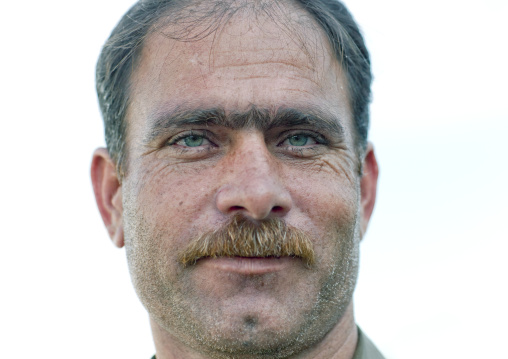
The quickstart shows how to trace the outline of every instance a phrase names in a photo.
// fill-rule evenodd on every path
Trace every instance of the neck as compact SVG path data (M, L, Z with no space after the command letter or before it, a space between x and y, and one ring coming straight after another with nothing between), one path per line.
M353 306L354 305L350 304L344 315L330 331L315 345L303 351L287 357L276 357L280 359L353 359L358 337L356 325L354 321ZM187 346L176 337L162 328L152 319L150 319L156 351L156 355L157 359L240 359L257 359L262 357L266 359L267 355L247 355L239 356L234 354L228 355L221 353L216 355L202 352L193 348Z

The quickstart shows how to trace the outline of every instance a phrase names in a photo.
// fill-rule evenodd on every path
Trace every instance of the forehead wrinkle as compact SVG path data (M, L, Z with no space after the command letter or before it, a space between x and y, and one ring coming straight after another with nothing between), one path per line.
M234 63L215 64L214 69L226 68L243 67L262 65L277 65L275 64L291 67L298 69L305 69L309 70L313 72L315 71L315 67L307 64L301 63L296 64L288 61L278 60L270 60L272 59L264 61L254 61Z
M143 72L139 67L134 71L133 78L138 81L147 76L160 80L154 82L160 85L164 70L177 78L184 77L179 69L183 66L181 59L191 56L195 59L194 67L196 76L192 79L186 78L187 82L191 80L200 81L203 87L213 86L216 77L224 75L220 73L213 74L214 69L240 68L249 65L251 60L258 63L251 55L260 51L272 56L263 56L267 61L292 68L302 77L319 86L321 81L328 76L329 72L341 68L332 55L330 47L325 38L322 30L305 10L291 2L273 3L268 0L264 6L232 6L237 10L251 8L252 12L238 11L225 11L227 21L217 19L221 24L202 37L176 37L171 34L184 25L178 22L162 21L157 26L158 31L150 32L143 46ZM263 39L255 37L261 45L254 49L249 46L221 46L220 37L225 36L229 37L223 41L227 44L231 38L238 37L238 33L223 34L224 28L231 26L246 17L265 33L275 36L278 41L273 47L263 44ZM262 78L265 74L264 68L260 68L259 74L253 74L247 68L245 79L254 77ZM240 49L244 55L243 59L234 56ZM323 95L329 91L328 87L317 90ZM267 22L278 31L261 26ZM156 68L147 68L147 64L160 63ZM200 30L197 22L196 27L192 26L187 29L192 33L191 29ZM208 13L208 7L202 8L200 4L198 8ZM274 16L273 8L277 8L277 14L282 16ZM231 71L224 73L232 78ZM290 80L297 76L286 76ZM237 81L245 78L236 76ZM187 10L195 9L191 5ZM147 91L156 91L153 87ZM159 56L163 61L156 61ZM171 48L163 50L167 45ZM290 56L283 58L282 54Z
M208 64L211 69L225 67L232 57L228 56L230 51L236 55L239 48L246 54L250 52L270 52L275 55L282 53L295 53L293 60L299 67L314 70L320 59L329 57L333 54L321 28L305 9L291 1L261 1L256 6L256 2L230 1L221 2L223 9L216 14L209 9L210 5L203 6L207 2L190 5L187 10L197 14L191 16L191 22L171 21L163 22L158 26L166 28L162 32L167 39L172 39L182 42L206 42L208 46ZM242 40L237 45L236 49L231 51L229 45L233 39L251 38L259 42L255 50L242 46ZM264 38L257 37L255 28L259 29L268 38L278 41L278 45L264 48L263 44ZM187 36L174 36L179 33L184 29ZM243 30L239 34L238 23L243 24ZM204 30L202 23L205 19L209 19L205 23ZM218 4L214 0L212 4ZM250 59L250 55L246 60Z
M231 111L228 113L223 107L217 107L206 109L183 109L179 108L153 117L149 122L150 124L148 134L145 139L146 144L153 141L170 129L191 127L196 126L219 126L236 130L245 129L255 129L262 132L265 132L275 128L289 128L299 126L305 126L315 128L327 133L340 137L344 137L344 128L337 116L320 109L313 108L301 109L282 107L276 109L272 108L261 108L253 105L246 111Z

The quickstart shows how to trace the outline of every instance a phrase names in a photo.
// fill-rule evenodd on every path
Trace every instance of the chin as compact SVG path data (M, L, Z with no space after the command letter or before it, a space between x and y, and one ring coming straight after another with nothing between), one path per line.
M196 336L197 332L190 338L186 344L195 348L213 358L245 358L258 357L262 355L277 358L285 358L297 351L302 351L303 348L314 345L314 340L309 342L309 336L304 334L300 323L294 323L288 318L275 318L249 314L221 320L214 327L202 328L198 330L201 335ZM287 329L296 327L301 330L296 331Z
M159 317L156 321L159 326L165 333L169 333L180 342L212 358L245 359L257 357L261 355L276 358L286 358L297 352L303 352L314 346L324 338L340 320L348 308L349 302L341 306L330 306L330 301L319 293L309 305L308 298L295 298L290 296L295 301L288 303L288 298L281 299L267 296L249 297L236 297L220 302L209 301L208 306L199 305L184 309L186 320L181 322L176 318L184 314L175 312L167 317Z

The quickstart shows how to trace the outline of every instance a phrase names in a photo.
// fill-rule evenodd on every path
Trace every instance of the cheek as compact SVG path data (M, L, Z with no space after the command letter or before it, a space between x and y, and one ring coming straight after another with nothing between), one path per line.
M288 170L286 177L286 183L291 193L295 207L304 210L311 218L327 220L334 217L338 219L348 215L352 211L356 211L359 203L359 180L358 176L354 170L354 165L352 161L334 158L331 156L327 156L308 165L304 165ZM350 220L353 218L350 217L343 220Z
M315 163L311 166L294 171L287 178L292 198L294 211L290 219L292 225L298 226L307 231L314 238L316 254L326 261L331 260L332 253L336 254L342 247L350 245L347 241L354 240L355 236L354 232L358 223L359 197L359 191L358 176L352 171L347 163L333 162L326 160Z
M156 165L141 167L136 180L131 182L136 184L130 191L133 196L135 205L138 211L143 214L144 220L148 227L158 231L160 235L169 236L178 242L180 238L184 238L193 233L199 223L206 223L207 212L205 209L213 203L214 183L212 171L203 167L198 170L181 165L175 164L168 165L160 162Z

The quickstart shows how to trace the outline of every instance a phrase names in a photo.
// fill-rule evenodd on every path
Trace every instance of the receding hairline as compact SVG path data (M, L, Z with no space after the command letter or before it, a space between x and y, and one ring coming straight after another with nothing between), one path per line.
M167 7L157 21L152 25L133 55L134 60L129 80L133 79L143 57L143 52L156 35L178 42L198 42L207 38L212 42L210 53L212 58L216 42L219 43L222 32L236 17L241 16L255 20L258 24L262 21L269 20L291 40L295 43L313 65L320 59L329 58L332 64L338 65L339 72L343 72L342 59L337 57L332 48L324 29L301 4L292 0L261 1L233 0L222 1L218 0L209 1L197 0L179 0L175 5ZM210 4L221 4L220 8L216 6L209 10ZM227 3L241 4L236 7L226 6ZM277 12L269 12L273 8ZM280 37L278 32L274 36ZM279 14L285 18L280 19ZM294 8L298 11L290 11Z

